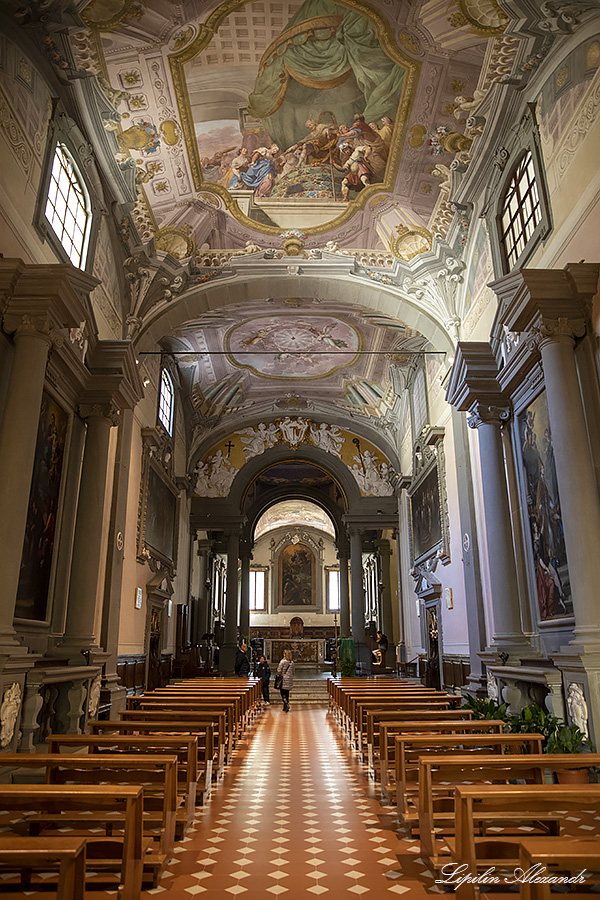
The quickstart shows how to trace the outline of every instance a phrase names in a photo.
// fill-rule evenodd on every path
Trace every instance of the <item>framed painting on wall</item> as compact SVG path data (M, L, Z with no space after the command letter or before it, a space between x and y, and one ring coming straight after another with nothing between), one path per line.
M411 496L411 517L413 541L413 553L415 561L420 559L437 546L442 540L442 518L439 482L437 467L434 466L420 483Z
M48 615L48 599L62 474L68 425L68 413L44 390L41 406L27 519L15 611L16 618L45 621Z
M161 467L153 458L145 454L142 472L140 515L138 526L138 559L150 557L175 568L177 558L177 503L178 491Z
M556 471L546 396L543 391L535 400L528 404L518 417L519 441L527 510L532 544L539 617L543 621L573 615L573 608Z
M282 550L279 556L278 570L279 576L279 604L286 607L305 606L313 606L316 602L316 570L314 553L309 546L301 542L287 544Z

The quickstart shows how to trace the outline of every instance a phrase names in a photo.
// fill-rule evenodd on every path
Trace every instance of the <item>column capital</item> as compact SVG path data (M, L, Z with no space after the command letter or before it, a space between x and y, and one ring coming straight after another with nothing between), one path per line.
M510 407L485 404L477 402L470 408L467 418L467 423L470 428L478 428L484 425L502 426L510 419L511 415Z
M544 317L540 317L536 324L531 328L532 343L541 350L545 344L562 341L566 341L573 345L576 339L584 336L586 332L587 328L585 319L581 318L570 319L565 317L561 317L554 319Z
M459 342L457 347L446 394L446 400L458 410L470 412L475 406L485 406L492 407L506 405L498 380L498 367L496 359L489 342Z
M112 426L118 425L120 420L118 407L113 403L112 399L108 398L104 400L95 399L87 402L84 400L78 406L78 411L81 417L89 421L91 419L104 419Z
M96 342L88 351L86 362L91 374L86 390L92 391L98 388L105 391L110 390L114 403L120 408L134 408L138 402L144 395L143 386L132 343L128 341L105 340Z
M583 321L587 326L591 311L591 301L597 290L600 264L569 264L563 269L523 269L512 272L490 284L500 300L499 321L512 332L531 332L541 320L555 321L566 320Z
M90 316L85 306L89 301L89 293L99 284L98 279L68 264L26 264L20 259L0 259L0 309L4 308L3 329L8 333L16 332L22 318L28 316L35 321L40 317L46 320L48 331L75 328Z

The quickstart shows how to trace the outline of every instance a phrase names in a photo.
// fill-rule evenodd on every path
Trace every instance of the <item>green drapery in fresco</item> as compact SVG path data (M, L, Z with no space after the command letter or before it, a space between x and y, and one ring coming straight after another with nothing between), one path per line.
M379 121L384 114L394 119L401 94L405 70L384 53L377 38L374 26L363 16L329 0L306 0L277 40L271 44L263 56L254 89L249 98L249 113L262 121L271 138L284 150L306 135L306 118L318 119L323 113L332 112L338 123L350 125L355 113L364 115L367 122Z

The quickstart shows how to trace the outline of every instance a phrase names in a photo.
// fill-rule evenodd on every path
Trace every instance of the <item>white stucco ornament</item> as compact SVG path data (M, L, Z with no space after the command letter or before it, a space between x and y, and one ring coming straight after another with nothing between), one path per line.
M101 689L101 676L97 675L92 682L89 689L88 710L88 714L91 719L96 717L99 705Z
M586 737L589 737L588 722L588 709L582 685L576 682L571 682L568 687L567 694L567 707L571 721Z
M279 429L274 423L268 424L260 422L256 428L249 427L235 433L241 437L245 460L246 462L254 457L263 453L268 449L274 446L279 440L278 435Z
M22 689L20 684L15 682L10 685L4 694L0 711L0 748L4 748L8 746L12 740L14 733L17 719L21 704L22 694Z
M374 454L368 450L364 450L360 457L352 457L356 461L350 469L362 492L367 495L376 496L390 496L394 494L393 480L396 474L393 469L386 461L378 463Z
M236 475L237 471L225 456L221 450L217 450L214 456L210 457L206 463L200 461L195 468L195 490L198 495L208 497L223 497L228 495L232 483Z
M495 701L493 702L498 702L499 698L498 685L496 678L492 675L488 673L487 678L487 695L489 699Z
M341 448L344 442L344 436L341 431L337 426L322 423L318 425L311 423L310 428L310 436L315 446L340 458L341 458Z

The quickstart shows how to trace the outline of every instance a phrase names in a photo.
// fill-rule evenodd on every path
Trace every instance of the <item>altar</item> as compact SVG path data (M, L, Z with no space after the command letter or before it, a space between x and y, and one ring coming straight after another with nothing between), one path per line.
M290 640L274 639L265 639L265 646L266 655L271 661L271 666L276 665L283 656L284 649L291 649L296 666L324 664L325 658L325 654L326 644L325 640L305 639L294 639Z

